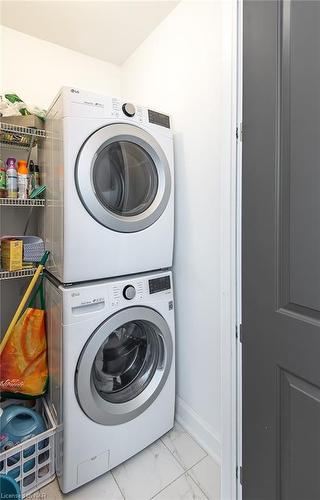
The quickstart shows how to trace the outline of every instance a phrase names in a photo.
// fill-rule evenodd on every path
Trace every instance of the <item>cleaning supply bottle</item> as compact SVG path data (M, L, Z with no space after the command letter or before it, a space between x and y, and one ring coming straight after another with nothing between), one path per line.
M29 172L27 166L27 162L23 160L19 160L21 161L18 161L18 198L21 199L27 199L28 197L28 188Z
M28 185L28 189L29 197L31 193L35 188L35 168L33 160L32 159L29 163L29 170Z
M6 167L7 165L6 174L7 196L9 198L17 198L18 192L17 175L16 158L12 157L8 157L6 161Z
M0 198L5 198L6 196L6 168L4 165L2 160L0 158Z
M39 166L36 164L34 167L34 179L35 177L34 189L39 188L40 184L40 173Z

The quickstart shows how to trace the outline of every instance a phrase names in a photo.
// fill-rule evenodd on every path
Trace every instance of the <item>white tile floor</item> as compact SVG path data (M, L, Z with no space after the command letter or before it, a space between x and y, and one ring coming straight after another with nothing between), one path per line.
M220 500L220 467L194 440L177 422L174 428L166 435L135 456L106 474L73 492L67 495L62 495L56 480L35 494L33 498L41 498L47 500L59 500L64 499L85 500L89 499L102 500Z

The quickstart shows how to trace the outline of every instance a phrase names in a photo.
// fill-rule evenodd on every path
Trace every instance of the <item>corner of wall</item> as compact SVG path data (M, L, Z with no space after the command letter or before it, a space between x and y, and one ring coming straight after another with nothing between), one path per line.
M196 440L203 449L219 464L221 464L221 445L220 441L214 432L213 428L198 415L181 397L177 396L176 399L176 419Z

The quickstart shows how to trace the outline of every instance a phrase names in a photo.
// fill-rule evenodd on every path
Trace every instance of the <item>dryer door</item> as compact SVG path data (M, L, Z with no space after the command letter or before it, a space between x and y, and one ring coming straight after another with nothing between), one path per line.
M102 323L91 336L83 349L77 365L75 381L75 388L79 404L88 417L98 423L106 425L114 425L126 422L138 416L155 400L161 391L166 381L171 367L173 354L173 344L171 334L167 323L161 315L151 308L137 306L120 311Z
M84 143L77 157L75 176L78 193L83 204L88 212L101 224L110 229L120 232L136 232L144 229L151 225L161 216L167 205L171 190L171 178L169 165L166 157L162 149L155 139L147 132L137 126L128 124L111 124L96 131Z

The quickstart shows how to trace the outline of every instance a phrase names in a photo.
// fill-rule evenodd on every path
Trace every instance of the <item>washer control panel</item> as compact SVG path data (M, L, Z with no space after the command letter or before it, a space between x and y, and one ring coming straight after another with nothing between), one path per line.
M134 284L130 282L112 286L111 307L116 308L125 302L135 300L142 300L144 293L144 286L143 281L134 281Z
M134 286L132 285L126 285L123 290L123 295L126 300L132 300L136 295L136 290Z
M143 299L147 300L154 294L163 292L172 293L172 286L170 274L163 274L149 280L147 276L140 279L134 279L113 284L110 290L109 301L112 310L118 309L122 307L126 307L129 305L137 305L143 301Z

